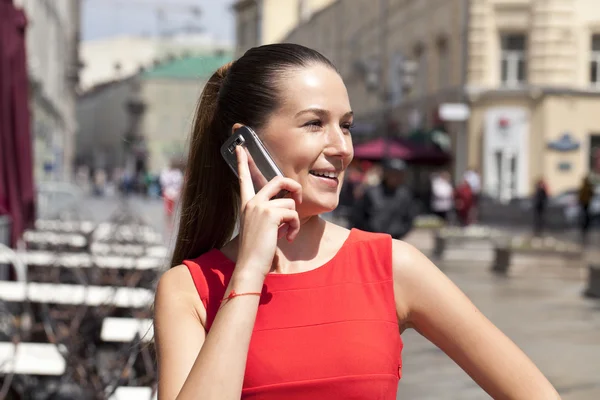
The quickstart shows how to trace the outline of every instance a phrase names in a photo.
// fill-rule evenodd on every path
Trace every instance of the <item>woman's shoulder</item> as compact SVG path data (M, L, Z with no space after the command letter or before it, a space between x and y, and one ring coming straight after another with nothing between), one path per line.
M197 315L199 321L203 324L206 318L206 310L199 296L194 282L186 265L181 264L170 269L164 272L160 278L156 287L155 302L155 308L156 312L177 313L186 313L191 311Z

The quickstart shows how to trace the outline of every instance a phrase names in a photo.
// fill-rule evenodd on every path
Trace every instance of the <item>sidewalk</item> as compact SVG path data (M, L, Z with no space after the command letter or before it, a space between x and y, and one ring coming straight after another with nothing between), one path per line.
M480 259L480 255L488 251L482 243L469 246L458 246L448 249L448 253L438 265L455 284L460 287L482 312L525 351L558 389L564 400L595 400L600 398L600 302L583 298L582 293L585 287L585 275L580 268L571 268L567 265L536 265L523 269L507 277L499 277L489 271L489 262ZM455 399L465 400L490 398L453 362L442 351L411 329L402 334L405 342L404 359L404 374L399 386L398 399L416 398L430 400ZM426 252L433 244L431 231L415 230L405 240Z

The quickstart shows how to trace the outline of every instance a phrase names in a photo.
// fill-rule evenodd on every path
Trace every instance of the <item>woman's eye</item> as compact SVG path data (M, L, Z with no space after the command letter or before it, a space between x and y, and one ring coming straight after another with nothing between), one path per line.
M352 129L353 127L354 129L354 124L352 123L344 123L346 124L342 124L342 129L350 132Z
M311 130L318 130L323 126L322 121L318 120L312 120L314 121L307 122L304 126L310 129Z

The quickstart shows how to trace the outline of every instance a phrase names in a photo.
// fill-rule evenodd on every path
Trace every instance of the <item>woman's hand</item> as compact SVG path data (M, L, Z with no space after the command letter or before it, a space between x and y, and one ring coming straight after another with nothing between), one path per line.
M239 250L236 268L253 273L258 273L265 277L270 272L277 245L277 240L285 235L288 241L295 240L300 228L300 223L296 207L302 200L302 188L300 184L289 178L278 177L265 184L259 192L255 193L252 177L260 173L254 163L249 161L248 155L245 149L238 145L236 152L238 163L238 172L240 184L240 203L241 219ZM272 199L283 190L287 190L291 194L291 198Z

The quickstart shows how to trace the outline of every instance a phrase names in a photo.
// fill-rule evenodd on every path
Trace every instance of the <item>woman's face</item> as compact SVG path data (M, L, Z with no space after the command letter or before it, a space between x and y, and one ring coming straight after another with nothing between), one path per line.
M303 201L297 210L301 217L311 216L336 209L345 170L353 159L353 151L350 128L354 120L346 88L339 74L327 66L316 64L309 67L292 71L289 76L284 79L280 89L282 104L258 133L285 176L293 179L303 186Z

